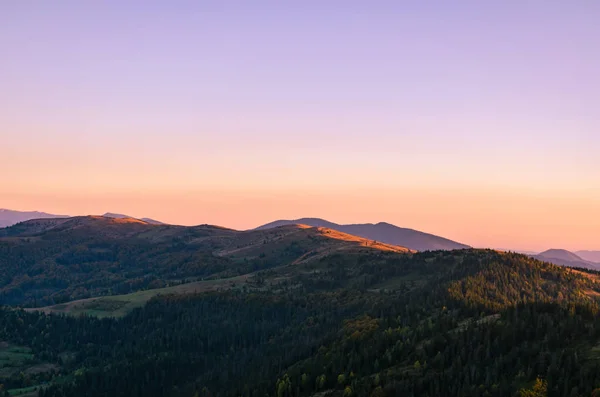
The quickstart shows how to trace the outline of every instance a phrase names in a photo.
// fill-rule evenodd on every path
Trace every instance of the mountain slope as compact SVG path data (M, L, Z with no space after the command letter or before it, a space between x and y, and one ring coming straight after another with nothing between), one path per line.
M42 212L34 211L17 211L5 209L0 209L0 228L8 227L21 222L33 219L60 218L69 217L66 215L58 215L50 214Z
M278 220L259 227L254 230L262 230L284 225L297 224L303 224L315 227L325 227L361 237L386 243L406 247L416 251L439 250L449 250L470 248L469 246L438 236L406 228L401 228L391 224L383 222L375 224L355 224L341 225L317 218L302 218L295 220Z
M353 255L371 251L401 253L409 253L406 248L364 239L324 228L312 228L293 225L265 230L242 232L215 226L205 225L191 227L150 224L139 219L96 216L83 216L60 219L38 219L25 222L0 230L0 304L45 305L109 294L122 294L149 288L163 287L170 284L202 279L231 277L290 264L310 262L334 253Z
M600 263L591 262L584 259L572 252L562 249L551 249L532 256L537 259L559 265L573 267L586 268L600 270Z

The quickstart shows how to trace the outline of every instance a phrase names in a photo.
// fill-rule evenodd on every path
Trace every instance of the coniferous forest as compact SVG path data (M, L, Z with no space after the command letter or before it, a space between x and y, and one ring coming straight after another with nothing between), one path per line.
M77 229L35 231L31 236L15 233L2 239L2 266L9 267L11 258L19 258L21 275L4 282L5 304L0 311L0 390L7 395L38 395L42 397L111 396L425 396L591 396L600 394L600 318L599 313L600 275L594 272L555 266L519 254L482 250L436 251L417 253L376 246L376 242L334 240L323 230L288 227L250 236L228 232L199 240L196 232L153 229L150 238L145 227L128 236ZM97 308L78 315L60 310L64 302L51 302L57 294L85 289L93 296L111 297L115 292L89 289L101 266L105 270L121 265L120 284L129 273L161 281L154 290L141 282L139 290L157 292L146 303L119 315L100 316ZM40 283L53 274L46 267L68 271L70 266L91 277L73 276L43 293L21 282L19 294L10 286L26 277ZM249 277L205 291L179 292L161 285L182 285L202 277L211 283L246 273ZM137 259L128 259L127 251L136 255L149 245L156 257L172 259L164 262L156 260L145 271ZM30 298L57 304L37 311ZM20 368L8 364L20 354L24 358ZM109 247L119 255L111 259L101 247ZM174 279L174 274L183 274L190 279ZM61 237L68 242L58 245L52 244ZM135 292L120 299L137 296Z

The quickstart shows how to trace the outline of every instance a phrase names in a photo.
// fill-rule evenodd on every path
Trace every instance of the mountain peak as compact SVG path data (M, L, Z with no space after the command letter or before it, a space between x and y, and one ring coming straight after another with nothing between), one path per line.
M117 213L106 212L106 213L102 215L103 217L117 219L132 219L139 220L145 222L149 224L158 225L164 225L164 223L150 218L136 218L128 215Z
M102 215L103 217L119 219L126 218L130 218L132 217L123 214L107 212Z
M533 256L534 258L559 265L575 267L596 269L600 269L600 264L596 263L586 260L574 253L564 249L550 249Z
M272 222L257 228L257 230L262 230L292 224L302 224L314 227L323 227L368 239L392 245L405 247L409 249L417 251L440 250L448 250L469 248L469 246L441 237L411 229L406 228L402 228L386 222L359 224L346 224L342 225L318 218L302 218L294 220L280 220Z
M582 258L574 253L564 249L549 249L538 254L538 256L543 257L560 259L572 261L584 261Z

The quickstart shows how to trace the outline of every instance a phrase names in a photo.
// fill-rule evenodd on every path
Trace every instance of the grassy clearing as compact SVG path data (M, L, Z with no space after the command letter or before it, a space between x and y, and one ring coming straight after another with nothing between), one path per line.
M42 363L36 362L32 353L31 349L27 347L14 345L9 343L0 341L0 385L3 378L8 378L22 372L26 375L30 375L50 371L57 368L55 364ZM10 396L21 396L25 397L30 396L37 396L40 385L36 385L25 388L7 390Z
M29 397L33 397L38 395L38 390L41 386L39 385L35 385L30 387L18 389L14 389L8 390L9 395L12 396Z
M4 342L0 342L0 377L5 376L9 376L13 373L22 370L33 362L34 358L30 348L14 345Z
M59 368L54 364L40 362L35 359L31 349L28 347L14 345L9 343L0 341L0 385L2 376L9 376L13 373L18 372L22 372L26 374L36 374L50 371Z
M39 308L26 309L30 311L41 311L47 313L67 314L76 316L81 315L88 315L101 318L106 317L122 317L133 310L143 306L152 298L159 295L182 294L188 294L214 291L225 289L240 288L245 285L250 275L241 276L223 279L207 280L167 287L136 292L131 294L108 296L79 300L57 305Z

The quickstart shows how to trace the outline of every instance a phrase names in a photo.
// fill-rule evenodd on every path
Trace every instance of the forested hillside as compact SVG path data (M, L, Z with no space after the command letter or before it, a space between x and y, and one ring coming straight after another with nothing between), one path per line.
M48 315L5 308L0 311L0 341L31 350L32 361L50 370L5 374L3 381L5 390L37 390L40 396L311 396L510 396L514 395L589 396L600 386L600 319L598 315L599 275L543 263L522 255L478 250L444 251L406 254L360 246L352 250L328 251L255 272L243 288L216 291L158 296L121 319ZM269 250L268 243L239 250Z
M222 278L242 275L303 260L307 256L317 257L333 252L345 252L361 250L409 251L405 248L382 244L322 228L307 228L294 225L263 231L240 232L216 226L205 225L190 227L151 224L140 220L89 216L60 219L43 219L24 222L0 231L0 304L21 305L27 307L43 306L97 296L121 294L147 289L164 287L207 278Z

